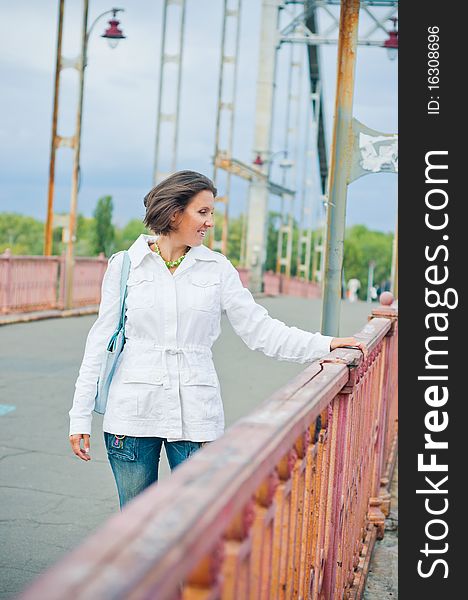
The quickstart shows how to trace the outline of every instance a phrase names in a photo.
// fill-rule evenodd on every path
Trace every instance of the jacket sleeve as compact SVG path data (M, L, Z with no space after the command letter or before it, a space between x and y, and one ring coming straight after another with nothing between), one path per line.
M222 296L221 303L234 330L243 340L250 349L262 351L265 355L281 360L302 363L311 362L321 358L330 352L330 345L332 337L305 331L295 327L289 327L281 321L270 317L267 310L260 305L256 303L250 291L242 285L238 272L228 260L226 260L221 292Z
M105 351L110 338L117 326L120 314L120 279L123 260L123 251L111 256L103 279L101 293L101 300L97 319L91 328L88 334L83 358L76 383L72 407L69 412L70 418L70 435L78 433L85 434L91 434L92 413L97 389L97 384Z

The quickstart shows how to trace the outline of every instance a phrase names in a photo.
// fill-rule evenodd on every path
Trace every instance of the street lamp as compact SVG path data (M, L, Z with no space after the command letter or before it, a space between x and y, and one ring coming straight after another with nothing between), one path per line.
M282 154L284 155L284 159L280 161L279 165L282 169L286 169L292 167L295 163L292 161L287 159L288 154L288 150L281 150L270 154L269 158L263 159L261 154L257 153L256 158L251 163L258 167L261 167L266 164L268 165L268 176L269 178L272 163L274 159L278 156Z
M115 17L116 17L117 12L125 10L123 9L112 9L113 14L113 18L109 20L108 25L109 25L104 34L101 35L101 37L106 38L111 49L116 48L120 40L126 38L121 29L118 27L120 23Z
M393 26L394 26L393 30L388 32L389 38L384 42L383 47L387 49L387 55L390 60L395 60L398 54L398 32L396 28L396 24L398 19L394 17L388 20L393 21Z
M77 201L79 185L82 113L84 90L84 76L87 63L87 48L90 35L95 25L103 16L112 13L113 18L109 20L109 25L102 37L107 39L112 48L116 46L119 40L125 38L118 26L120 22L115 19L117 13L124 10L115 8L101 13L87 29L89 0L84 0L81 51L80 56L71 61L64 58L61 54L64 6L64 0L60 0L59 11L55 81L49 178L47 217L45 231L45 240L44 255L52 255L53 211L55 169L55 157L57 148L64 146L72 147L74 154L68 235L66 256L65 305L68 309L72 304L73 275ZM79 72L79 92L76 117L75 134L70 137L58 136L57 130L60 72L65 67L73 67Z
M85 0L83 26L83 32L81 56L78 67L80 80L79 85L79 99L77 111L75 140L75 155L73 168L70 210L69 232L65 264L65 308L72 308L73 298L74 248L76 224L76 219L80 165L81 133L82 113L84 90L84 75L87 64L87 48L90 35L96 23L104 16L112 12L114 17L109 23L110 26L103 36L108 38L115 46L123 36L122 32L117 27L118 23L115 19L116 12L124 11L121 9L113 9L100 14L94 21L88 30L87 25L88 0ZM109 31L111 35L106 35Z

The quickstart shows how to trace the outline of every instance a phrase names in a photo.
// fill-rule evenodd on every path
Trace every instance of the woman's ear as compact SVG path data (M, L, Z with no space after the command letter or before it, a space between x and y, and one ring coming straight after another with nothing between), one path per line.
M171 218L171 222L177 224L180 220L182 216L183 211L181 210L177 210L172 214Z

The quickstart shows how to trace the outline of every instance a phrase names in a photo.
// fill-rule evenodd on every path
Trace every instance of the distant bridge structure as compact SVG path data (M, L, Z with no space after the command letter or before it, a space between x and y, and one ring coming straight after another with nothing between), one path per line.
M328 159L323 109L323 87L320 63L319 45L338 43L340 2L336 0L272 1L263 0L262 5L254 141L250 156L233 156L233 140L236 134L236 100L238 96L238 67L241 44L241 16L246 7L241 0L223 0L223 20L217 93L217 105L212 177L223 192L217 200L224 207L221 237L214 231L207 243L226 254L227 249L231 177L240 177L250 183L241 246L241 265L251 270L250 286L253 291L261 291L262 269L266 258L265 239L265 225L269 196L273 194L281 197L281 214L277 255L277 273L291 274L292 230L295 207L300 206L300 234L297 241L297 271L299 276L307 280L311 278L311 262L314 282L323 279L323 239L312 242L312 229L323 227L327 202ZM184 28L187 0L164 0L163 26L156 135L154 183L159 181L177 168L177 141L180 112L180 93L183 70ZM361 4L363 26L357 44L384 47L389 38L388 23L397 13L398 0L363 0ZM289 54L285 90L279 86L278 66L287 50ZM273 156L283 154L281 182L271 181ZM280 152L273 150L273 129L283 130ZM275 108L282 94L286 95L279 114ZM318 222L313 222L314 207L320 214ZM165 158L160 157L159 147L166 148ZM319 181L319 194L312 186ZM173 50L167 51L170 38ZM307 76L304 68L306 59L308 63ZM173 16L171 23L168 17L169 11Z
M324 282L325 241L329 242L329 229L313 237L313 231L323 231L328 206L329 169L323 107L323 81L320 63L320 45L338 43L340 35L340 8L349 5L349 0L261 0L261 29L257 75L253 148L245 142L241 156L234 156L233 143L238 131L239 61L242 51L242 18L246 18L246 4L239 0L219 0L222 6L222 30L219 48L219 81L212 88L217 95L213 147L213 177L221 193L217 201L224 207L221 235L215 230L207 241L211 247L227 253L233 177L248 181L249 188L244 207L241 248L241 266L249 269L251 291L261 291L266 253L266 219L271 195L280 196L281 212L278 233L276 272L289 276L292 270L294 214L299 214L299 233L297 243L295 268L300 279ZM87 41L96 22L109 11L100 15L88 29L88 0L84 0L81 58L69 62L61 54L61 37L65 0L60 0L51 158L45 252L50 256L53 208L55 152L63 146L70 145L75 155L69 227L66 231L67 257L66 304L71 305L80 155L81 111ZM189 26L187 7L192 0L163 0L160 59L153 178L154 184L179 167L179 133L181 96L185 72L186 32ZM396 20L398 1L394 0L364 0L360 3L361 23L357 45L380 46L396 52L398 31L389 31L387 21ZM80 75L80 95L76 134L69 139L57 135L59 75L66 66L76 68ZM283 172L277 182L278 168ZM118 37L125 37L117 27ZM281 154L282 161L273 162Z

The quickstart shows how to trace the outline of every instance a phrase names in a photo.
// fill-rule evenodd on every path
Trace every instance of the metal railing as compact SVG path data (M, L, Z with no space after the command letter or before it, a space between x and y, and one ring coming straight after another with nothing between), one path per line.
M4 313L31 310L42 310L57 307L57 284L59 280L60 266L60 257L14 257L7 250L0 258L0 311Z
M65 305L65 256L15 256L7 251L0 255L0 313L5 314L11 313L57 309L63 309ZM107 258L101 255L97 257L76 257L73 277L73 307L96 305L100 302L102 280L107 266ZM287 295L312 298L320 298L321 290L317 284L267 271L264 275L264 288L267 295L283 294ZM245 268L237 268L244 287L249 287L250 271Z
M372 317L357 336L368 344L369 355L365 362L359 350L338 349L311 365L233 426L221 438L201 449L165 480L149 488L108 521L85 542L37 580L22 596L23 600L75 598L80 599L219 599L223 600L305 598L324 600L360 598L374 541L383 536L385 515L389 509L388 487L396 457L397 421L397 390L396 367L398 313L396 307L382 307L374 311Z
M264 290L265 295L277 295L282 294L290 296L309 298L320 298L322 294L321 285L315 282L305 280L299 277L293 277L271 271L266 271L263 276Z
M63 309L65 302L65 256L13 256L8 250L0 256L0 313L4 314L17 312L21 312L56 309ZM98 257L77 257L75 267L73 279L73 306L78 307L96 304L100 303L101 285L108 261L103 254Z

